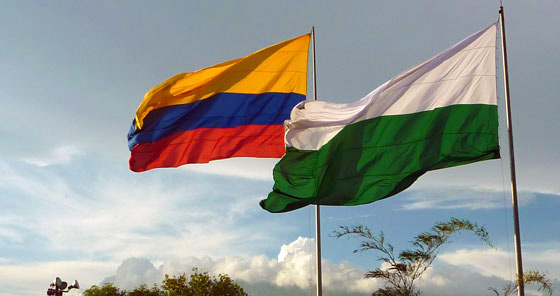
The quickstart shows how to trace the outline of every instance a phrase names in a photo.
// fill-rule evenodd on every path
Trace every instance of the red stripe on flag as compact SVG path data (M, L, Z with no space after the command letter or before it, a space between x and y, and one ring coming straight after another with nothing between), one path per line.
M280 158L285 154L284 125L249 125L232 128L204 128L176 133L154 142L138 144L131 151L129 166L132 171L139 172L161 167L176 167L190 163L208 163L209 161L234 157Z

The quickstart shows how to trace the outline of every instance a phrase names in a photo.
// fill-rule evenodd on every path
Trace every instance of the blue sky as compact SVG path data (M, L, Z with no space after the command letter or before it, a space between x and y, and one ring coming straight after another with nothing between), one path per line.
M78 279L85 288L109 278L124 287L160 281L164 273L188 272L193 265L215 272L227 272L258 294L263 287L280 295L298 293L311 296L313 292L314 212L312 206L284 214L269 214L257 205L272 187L271 171L276 159L234 159L172 169L160 169L138 174L129 171L126 135L136 109L146 91L172 75L201 68L244 55L271 44L317 29L318 99L339 102L355 101L398 73L426 59L497 20L498 1L423 1L283 1L275 3L253 1L177 2L126 1L48 2L14 1L5 5L0 13L0 65L0 115L3 120L0 131L0 295L35 295L43 292L56 275L68 280ZM365 295L381 283L360 279L365 270L379 266L372 255L352 255L358 240L336 240L328 235L340 225L364 224L384 232L395 245L404 247L413 236L452 216L467 218L486 226L498 250L489 249L465 233L444 248L440 258L421 285L434 296L467 287L473 295L485 294L488 285L498 285L511 277L515 269L502 82L498 79L503 159L432 172L425 175L408 190L388 199L360 207L322 207L323 250L326 295ZM520 196L520 214L525 266L548 271L553 278L560 278L560 222L556 215L560 208L558 114L560 103L557 97L560 22L554 12L560 8L560 3L552 0L536 1L505 1L513 115ZM481 284L475 290L467 284L475 280Z

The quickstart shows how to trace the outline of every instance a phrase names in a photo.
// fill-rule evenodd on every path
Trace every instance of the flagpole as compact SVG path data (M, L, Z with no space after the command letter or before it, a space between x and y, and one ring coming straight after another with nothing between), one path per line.
M509 81L507 57L505 27L503 6L500 6L499 12L500 16L501 30L502 52L504 73L504 82L506 109L507 121L510 164L511 186L513 211L514 231L516 262L517 272L518 292L518 296L524 296L523 266L522 265L522 256L519 221L516 176L512 125L510 100Z
M315 206L316 238L316 256L317 278L317 296L322 296L322 279L321 256L321 244L320 221L320 207L317 203ZM312 45L313 67L313 82L314 100L317 100L316 66L315 43L315 31L313 25L312 30Z

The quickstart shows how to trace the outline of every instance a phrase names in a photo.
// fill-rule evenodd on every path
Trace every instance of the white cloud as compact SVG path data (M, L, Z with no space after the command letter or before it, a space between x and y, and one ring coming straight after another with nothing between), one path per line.
M155 264L144 258L129 258L119 265L115 262L73 261L60 261L12 265L4 263L0 265L0 276L2 283L0 295L35 295L44 292L54 277L58 276L67 281L79 280L82 287L81 293L93 284L109 281L124 289L132 289L142 284L161 283L164 274L176 275L184 273L189 275L193 267L198 267L200 271L207 271L214 275L225 273L249 288L267 284L279 291L283 289L288 293L293 293L295 287L303 295L315 287L314 239L299 237L296 241L281 246L278 258L270 258L265 255L246 256L208 257L185 257L174 260L168 260ZM418 288L422 289L425 295L453 295L460 291L462 296L486 295L487 287L501 287L509 277L507 273L507 254L502 250L474 249L476 250L461 250L440 254L441 261L427 270L422 279L417 282ZM382 282L363 278L365 270L347 262L335 264L323 259L323 284L325 295L368 295L376 289L382 286ZM542 250L525 252L527 268L537 265L541 271L544 266L554 267L560 265L560 252L555 248ZM551 278L557 278L559 273L551 273ZM106 276L116 271L113 276Z
M191 165L181 167L181 169L193 172L200 173L219 175L252 179L270 181L272 181L272 173L274 165L279 161L279 159L261 158L233 158L229 159L212 161L207 164L189 164Z
M513 249L511 254L504 250L472 249L461 249L453 252L444 253L439 256L440 259L449 264L468 267L481 274L488 276L497 276L507 280L513 279L516 272L516 268L515 263L510 262L510 258L514 258ZM555 246L550 244L544 249L541 247L537 248L533 247L524 249L523 254L523 260L524 270L535 269L544 272L549 272L550 278L560 279L560 270L557 269L560 264L560 252L558 248L549 248Z
M440 259L450 264L468 266L486 276L498 276L504 279L512 279L512 271L508 268L509 260L508 253L501 250L484 249L472 250L462 249L449 253L444 253L439 256Z
M411 190L403 194L404 199L408 202L402 208L409 210L436 209L468 209L473 210L502 208L511 206L511 197L509 193L490 189L485 189L453 187L428 187L421 190ZM536 198L536 193L524 192L519 192L518 199L520 205L524 205Z
M502 149L502 158L497 160L483 161L461 166L430 171L418 179L411 188L414 189L430 189L442 187L457 187L496 191L500 192L505 191L509 192L510 188L509 161L506 149ZM525 163L520 163L524 160L522 155L518 155L517 162L518 169L517 172L518 190L521 191L542 193L560 195L560 183L555 181L558 179L558 173L552 163L558 161L559 157L549 156L546 162L541 163L537 162L528 163L525 155Z
M162 279L161 272L157 269L154 266L148 259L142 258L129 258L122 262L122 263L118 268L115 276L111 280L115 285L124 289L134 289L142 284L146 284L150 286L156 283L160 283Z
M423 295L440 296L455 295L470 296L488 295L488 287L500 287L506 282L499 277L491 276L486 276L458 265L437 264L435 267L429 268L423 276L417 283L417 287L424 291Z
M159 258L181 257L187 254L205 254L215 256L225 256L233 254L247 254L254 251L262 241L279 241L262 227L270 223L265 221L259 225L247 224L242 219L250 219L256 213L264 212L258 205L258 201L264 197L255 194L252 187L232 182L225 183L221 186L215 186L214 181L179 170L140 175L127 172L123 174L125 168L117 169L106 167L104 171L90 170L88 174L73 174L82 170L79 166L72 171L61 171L51 167L41 167L19 163L0 162L0 168L5 174L0 175L0 193L5 197L0 202L6 213L0 220L0 245L8 241L12 246L28 237L40 237L48 241L42 248L52 251L68 252L72 251L95 256L109 253L112 259L121 261L132 256L143 257L158 254ZM50 215L45 219L47 213L60 213L56 215ZM162 250L161 244L168 246ZM245 223L243 227L239 227L240 223Z
M277 257L279 262L284 262L288 256L294 256L294 250L297 250L297 252L306 252L311 253L311 249L313 251L315 239L299 237L297 240L287 245L282 245L279 253Z
M178 260L166 261L156 267L146 259L132 258L124 261L118 269L116 275L105 279L124 289L131 289L141 284L159 283L165 274L176 275L184 273L189 275L193 267L197 267L201 271L207 271L212 274L226 273L235 280L243 282L246 288L250 288L264 283L293 294L296 287L302 296L315 287L314 239L299 237L296 241L281 246L278 258L269 258L263 254L250 257L233 256L220 258L202 257L185 257ZM457 295L457 291L461 291L460 295L465 296L486 295L489 287L502 287L507 278L507 255L503 250L461 250L439 255L443 262L437 263L426 271L422 278L417 281L417 287L423 291L425 295L441 296L446 295ZM345 295L352 294L367 295L383 285L382 281L363 278L365 270L347 262L335 264L323 259L323 287L326 295ZM549 250L529 261L540 262L546 258L559 258L559 253L555 250ZM555 259L547 264L559 264ZM535 252L529 252L530 255L535 255Z
M166 261L157 268L151 263L145 259L133 258L125 260L118 269L115 276L111 276L107 280L124 289L130 289L142 284L149 284L161 282L164 274L176 275L183 273L189 274L194 266L203 271L207 271L213 274L224 273L230 275L233 279L255 284L264 282L279 287L296 287L302 289L308 289L316 285L315 270L314 249L310 248L314 243L314 239L299 237L297 240L287 245L283 245L278 256L281 260L269 258L263 254L250 257L233 256L214 259L210 257L199 258L195 257L186 257L179 260ZM377 281L363 279L364 270L345 262L334 264L327 260L323 260L323 285L325 290L364 293L372 292L378 285Z
M57 164L69 164L74 157L82 155L83 151L79 150L76 146L72 145L66 145L64 146L57 147L47 152L40 156L34 157L28 157L23 159L25 162L41 167Z
M262 198L253 187L265 182L251 180L233 182L228 178L206 180L206 176L194 174L188 170L164 170L141 174L123 173L123 168L108 167L84 170L78 162L73 170L61 170L55 167L0 162L0 168L5 174L0 174L0 205L6 210L0 219L0 243L12 247L35 248L27 252L36 252L37 247L50 254L77 254L91 261L82 261L50 262L55 268L52 273L68 269L62 265L79 265L100 271L89 276L80 269L66 275L65 280L73 280L74 276L85 284L99 282L104 276L114 273L117 263L131 257L148 258L157 264L130 261L125 266L130 267L117 270L116 278L122 279L122 285L132 287L141 282L150 283L160 282L163 275L190 271L194 266L216 273L226 273L237 279L252 284L267 283L281 288L314 289L314 239L302 238L281 246L277 259L262 254L264 245L279 246L283 242L278 232L290 230L288 225L274 225L275 215L259 220L255 225L251 219L262 211L257 204ZM363 279L364 270L346 262L335 264L323 259L324 281L325 287L342 291L361 293L370 292L382 283ZM458 271L454 274L439 267L426 276L423 282L427 291L448 291L450 286L457 285L454 276L490 282L495 272L484 274L474 267L448 260ZM44 263L17 262L12 253L2 254L0 269L4 274L12 267L19 267L27 273L34 268L42 268ZM26 291L22 280L9 287L2 279L0 294L37 294L37 291L17 293L12 291ZM414 194L436 195L433 207L446 208L445 191L432 193L414 192ZM469 194L479 194L476 190L456 190L456 202L468 201ZM558 258L558 253L549 248L541 253L551 258ZM46 240L31 246L24 243L31 237ZM499 193L482 191L490 199ZM204 254L208 257L184 257L190 254ZM62 213L46 219L44 213ZM48 279L47 284L54 278L49 272ZM87 174L76 174L75 171L87 171ZM500 208L504 202L500 192ZM106 264L95 260L110 260ZM43 277L34 280L43 283ZM473 206L468 203L464 203L466 208ZM485 197L478 202L485 204Z

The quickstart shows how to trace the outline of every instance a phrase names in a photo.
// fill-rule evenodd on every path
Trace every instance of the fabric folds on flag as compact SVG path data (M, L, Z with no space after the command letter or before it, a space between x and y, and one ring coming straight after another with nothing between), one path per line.
M261 206L271 212L287 212L310 204L329 205L358 205L373 202L396 194L407 188L427 171L456 166L499 157L495 56L496 52L496 24L476 33L432 58L400 74L376 89L359 101L347 104L341 104L318 101L303 101L291 111L291 119L286 122L286 154L275 167L273 173L275 183L272 191L265 200L261 201Z
M276 44L239 59L229 61L191 73L178 74L153 88L146 93L143 101L138 108L128 135L128 142L131 153L129 164L131 170L138 172L161 167L176 167L189 163L206 163L213 160L235 157L257 157L280 158L285 152L283 122L288 119L291 109L298 103L305 100L307 87L307 70L310 33L299 37Z

